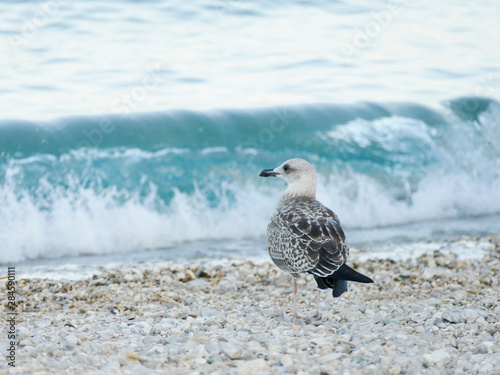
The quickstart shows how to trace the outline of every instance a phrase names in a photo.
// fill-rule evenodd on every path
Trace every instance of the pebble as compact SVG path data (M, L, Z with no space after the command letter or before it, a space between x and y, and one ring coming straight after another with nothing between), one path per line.
M451 357L449 353L446 349L438 349L428 354L424 354L423 357L425 362L430 366L435 365L438 363L445 364L449 361Z
M215 309L211 308L207 308L205 307L201 309L201 316L204 317L213 317L218 315L219 313L219 311Z
M461 260L451 253L437 252L424 254L418 259L388 261L384 259L368 260L356 263L356 269L374 279L375 283L370 285L350 284L349 291L335 300L329 293L322 293L320 306L321 318L296 320L291 317L291 279L269 262L256 263L244 260L229 260L224 263L196 261L192 264L163 266L143 264L104 267L101 275L79 281L35 279L19 279L18 303L24 305L18 321L19 349L15 368L9 368L5 361L0 361L0 373L15 373L188 374L215 373L233 375L260 374L341 374L386 373L390 374L453 373L495 374L500 365L500 302L498 297L500 266L498 248L494 247L490 256L471 260ZM299 279L299 311L305 316L314 311L316 294L312 278ZM0 341L0 352L7 352L6 340ZM7 301L0 300L4 310Z
M72 334L70 334L66 336L66 340L67 344L68 344L74 347L75 346L79 343L79 341L78 337Z
M492 342L486 341L487 342L483 342L478 345L478 352L482 354L492 353L495 346L496 345Z
M255 359L244 363L243 364L239 366L237 374L240 375L253 375L259 372L268 370L269 368L268 363L263 359Z
M442 317L443 321L455 324L462 323L466 320L465 319L464 312L458 309L454 309L452 310L448 310L442 313Z
M210 345L211 341L209 337L203 334L196 334L189 339L187 345L188 348L194 348L200 345L205 346Z
M242 346L238 344L233 342L222 341L219 343L220 349L220 351L226 355L232 360L241 358L243 350Z

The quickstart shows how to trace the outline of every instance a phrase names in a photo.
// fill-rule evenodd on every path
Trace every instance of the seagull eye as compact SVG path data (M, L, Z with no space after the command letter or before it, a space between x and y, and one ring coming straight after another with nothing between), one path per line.
M286 173L288 173L290 169L289 165L285 165L284 164L283 169L285 172Z

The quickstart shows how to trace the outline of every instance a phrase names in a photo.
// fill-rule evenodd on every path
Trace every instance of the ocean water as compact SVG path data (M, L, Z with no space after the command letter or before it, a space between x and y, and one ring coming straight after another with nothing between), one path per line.
M500 10L496 1L430 3L369 1L353 3L320 1L254 2L235 1L197 1L184 4L165 1L92 1L81 3L53 0L16 2L1 14L0 47L2 59L0 98L0 264L96 264L157 259L170 260L223 257L258 257L266 255L264 235L267 222L284 187L282 180L258 178L261 169L274 167L291 157L302 157L314 164L319 175L318 199L338 213L351 243L360 248L375 244L449 240L455 237L500 234L500 34L495 31ZM409 248L393 246L392 256Z

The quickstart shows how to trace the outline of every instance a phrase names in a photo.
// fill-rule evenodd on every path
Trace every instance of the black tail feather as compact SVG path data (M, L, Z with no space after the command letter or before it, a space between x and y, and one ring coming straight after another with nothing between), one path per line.
M366 276L356 271L350 267L345 264L343 264L340 268L331 275L325 277L313 276L316 282L319 289L332 289L332 293L333 297L338 297L348 290L348 281L351 281L363 283L373 283L373 280Z
M352 281L356 282L365 283L373 283L372 279L358 272L350 267L346 264L343 264L340 268L331 275L328 276L329 279L344 280Z
M337 298L338 297L348 290L348 282L345 280L335 280L334 287L332 291L332 293L333 297Z
M314 278L317 284L317 287L322 290L328 289L332 289L334 288L335 280L329 279L322 277L314 276Z
M319 289L323 290L328 289L332 289L332 293L333 297L338 297L348 290L348 282L345 280L339 280L314 276L316 282Z

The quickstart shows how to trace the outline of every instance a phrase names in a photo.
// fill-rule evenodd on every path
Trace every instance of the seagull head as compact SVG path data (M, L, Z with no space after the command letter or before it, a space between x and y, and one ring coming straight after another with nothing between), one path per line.
M315 197L317 179L315 169L312 165L305 160L297 158L294 158L286 161L278 167L273 169L265 169L261 171L260 176L263 177L278 177L287 182L289 186L281 198L290 198L298 196L302 196Z

